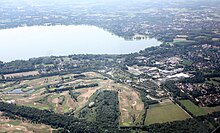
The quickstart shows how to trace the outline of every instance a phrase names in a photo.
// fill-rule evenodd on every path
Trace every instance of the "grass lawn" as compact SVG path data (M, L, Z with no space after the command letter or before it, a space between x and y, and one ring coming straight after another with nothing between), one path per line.
M31 104L27 104L23 105L26 106L39 109L42 110L47 110L51 109L50 106L49 106L45 104L40 104L34 105L34 103L29 103Z
M189 100L181 100L180 102L193 114L196 116L206 115L207 113L201 108L193 103Z
M64 61L71 61L71 58L67 57L63 58Z
M156 123L161 123L175 121L180 120L184 120L188 118L190 118L179 106L171 102L164 105L160 104L154 105L156 106L152 106L148 109L147 116L145 122L146 125L148 125Z
M204 109L206 113L211 113L220 111L220 106L215 106L217 107L205 107L201 108Z
M184 65L191 66L192 64L192 62L188 60L186 60L184 59L182 63Z
M4 100L12 100L13 98L13 96L2 96L0 97Z
M21 122L18 120L13 120L9 122L8 123L15 126L20 124Z
M180 40L176 39L176 41L174 38L173 44L176 45L187 45L193 42L195 41L189 40Z

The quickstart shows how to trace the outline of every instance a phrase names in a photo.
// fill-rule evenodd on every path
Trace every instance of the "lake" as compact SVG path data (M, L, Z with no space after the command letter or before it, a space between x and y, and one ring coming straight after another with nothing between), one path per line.
M157 46L162 43L154 39L147 39L128 41L109 32L97 27L93 26L64 26L60 25L58 26L39 26L25 27L21 27L10 29L6 29L0 30L0 60L5 62L10 61L17 59L28 59L33 57L48 56L54 55L55 56L63 55L80 54L126 54L139 51L152 46Z

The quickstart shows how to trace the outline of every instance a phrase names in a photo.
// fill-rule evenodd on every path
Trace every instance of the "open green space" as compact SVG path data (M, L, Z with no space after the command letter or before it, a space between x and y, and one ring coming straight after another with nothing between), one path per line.
M35 108L42 110L50 110L52 108L48 105L44 105L46 104L42 105L38 105L30 104L25 104L25 106Z
M194 115L197 116L206 115L206 113L203 109L196 105L192 102L189 100L182 100L180 101L187 109L188 110Z
M147 116L145 120L145 124L148 125L156 123L161 123L175 121L180 120L184 120L188 118L190 118L179 106L171 102L170 103L162 104L164 105L160 104L157 104L153 106L150 106L150 107L147 112Z
M202 110L203 108L206 113L211 113L220 111L220 106L215 106L217 107L203 107Z
M192 62L188 60L184 59L183 60L182 64L184 65L191 66L192 64Z
M20 124L22 122L18 120L14 120L7 123L15 126L16 126Z

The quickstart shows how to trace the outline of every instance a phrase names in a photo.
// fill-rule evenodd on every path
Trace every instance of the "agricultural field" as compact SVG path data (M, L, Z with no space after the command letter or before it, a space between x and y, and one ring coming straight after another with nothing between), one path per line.
M29 76L34 76L39 75L39 72L37 71L30 71L28 72L15 73L11 74L5 74L4 77L5 79L10 78L24 77Z
M9 119L9 118L5 116L4 117L2 112L0 112L0 133L6 133L4 132L11 133L51 133L56 131L54 130L49 126L42 124L34 124L27 121L15 119L16 120L12 119Z
M169 122L180 120L184 120L188 118L190 118L190 116L183 111L180 107L169 100L167 100L163 102L155 105L151 105L147 111L147 115L145 120L145 124L148 125L156 123L160 123Z
M189 100L182 100L180 101L183 105L184 106L185 106L187 110L189 110L193 115L197 116L206 115L206 112L201 108L193 103Z
M217 107L202 107L203 110L207 113L211 114L211 113L220 111L220 106L215 106Z

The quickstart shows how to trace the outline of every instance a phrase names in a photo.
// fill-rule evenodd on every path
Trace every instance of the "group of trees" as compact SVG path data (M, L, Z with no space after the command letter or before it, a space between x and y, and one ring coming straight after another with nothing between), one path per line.
M148 98L147 97L148 93L146 92L145 88L137 86L135 86L135 89L139 92L140 96L141 99L144 104L144 112L142 116L141 123L143 125L144 125L147 113L147 109L149 108L149 105L155 104L159 102L156 100L152 100Z
M83 120L76 119L75 117L61 114L57 114L53 112L45 110L39 110L39 109L22 106L17 106L17 105L0 102L0 111L9 113L9 114L18 116L29 120L36 123L41 123L52 126L54 128L60 128L64 129L62 131L68 132L66 131L79 133L82 132L88 132L93 133L100 132L97 124L93 123L87 122Z
M38 58L33 58L29 59L29 63L30 62L35 65L44 64L54 64L55 62L54 58L50 57L40 57Z
M64 91L70 91L76 89L88 88L92 87L96 87L99 85L96 83L92 84L84 85L79 85L74 87L70 86L68 86L61 88L57 88L53 90L50 90L49 87L46 87L46 93L54 93L54 92L58 93L62 93Z
M142 129L143 131L147 131L151 133L162 133L160 132L167 133L210 133L209 127L208 129L207 126L209 125L206 125L201 122L197 122L196 120L192 119L187 119L189 120L181 121L177 121L168 123L158 124L154 124L147 127L148 126L144 126Z
M54 93L54 92L58 93L62 93L64 91L68 91L73 89L74 88L69 86L67 87L61 88L57 88L53 90L51 90L47 88L46 87L46 92L49 93Z
M167 81L166 82L162 84L162 88L169 91L170 92L171 92L173 97L175 98L180 97L183 99L188 99L188 98L187 94L184 93L180 91L180 88L179 90L175 84L176 82L177 81L169 80Z
M145 88L138 86L134 86L136 90L140 93L140 97L142 101L144 104L145 108L148 108L148 105L159 103L155 100L152 100L148 98L147 97L148 93Z
M0 90L1 89L9 87L12 87L16 85L19 85L21 83L18 79L17 81L15 81L5 85L6 86L0 86Z
M78 96L82 93L78 92L75 92L71 90L69 90L69 94L73 100L74 99L77 103L78 99L77 101Z
M28 61L20 60L16 60L11 62L5 63L1 63L0 66L0 74L7 74L20 72L24 72L31 71L35 70L35 66L31 63Z
M89 105L85 107L81 110L79 114L79 118L84 119L95 122L103 129L102 132L107 132L105 131L112 132L116 132L118 131L119 119L120 112L119 110L118 93L114 91L106 90L97 90L95 94L89 99L90 103L93 103L93 106Z
M96 111L97 112L96 121L101 124L101 122L104 128L111 127L117 127L119 123L119 115L120 111L119 110L118 93L114 91L105 90L100 92L96 99L98 101Z
M77 78L83 78L87 77L83 74L77 74L79 75L75 75L72 77Z
M98 85L99 84L95 83L94 84L82 85L75 86L75 89L90 88L91 87L97 87Z
M193 76L195 77L187 78L184 79L180 82L185 83L201 83L205 82L205 78L203 73L201 72L195 72L191 74L195 75Z
M24 72L36 70L40 72L40 75L34 76L25 77L25 78L32 79L35 77L39 78L40 77L59 75L70 73L79 73L79 75L75 75L74 78L82 78L86 76L80 73L91 71L96 71L101 69L105 69L107 67L114 67L118 65L116 61L117 57L121 58L120 55L90 55L86 54L84 55L80 55L60 56L54 56L46 57L32 58L28 60L19 60L3 63L5 62L0 62L0 80L3 81L12 81L18 79L24 79L24 77L17 77L14 79L6 79L4 78L4 74L8 74L20 72ZM69 58L69 60L65 61L64 58Z
M206 74L204 74L204 77L207 78L211 78L220 77L220 72L218 71L214 71L214 72Z

